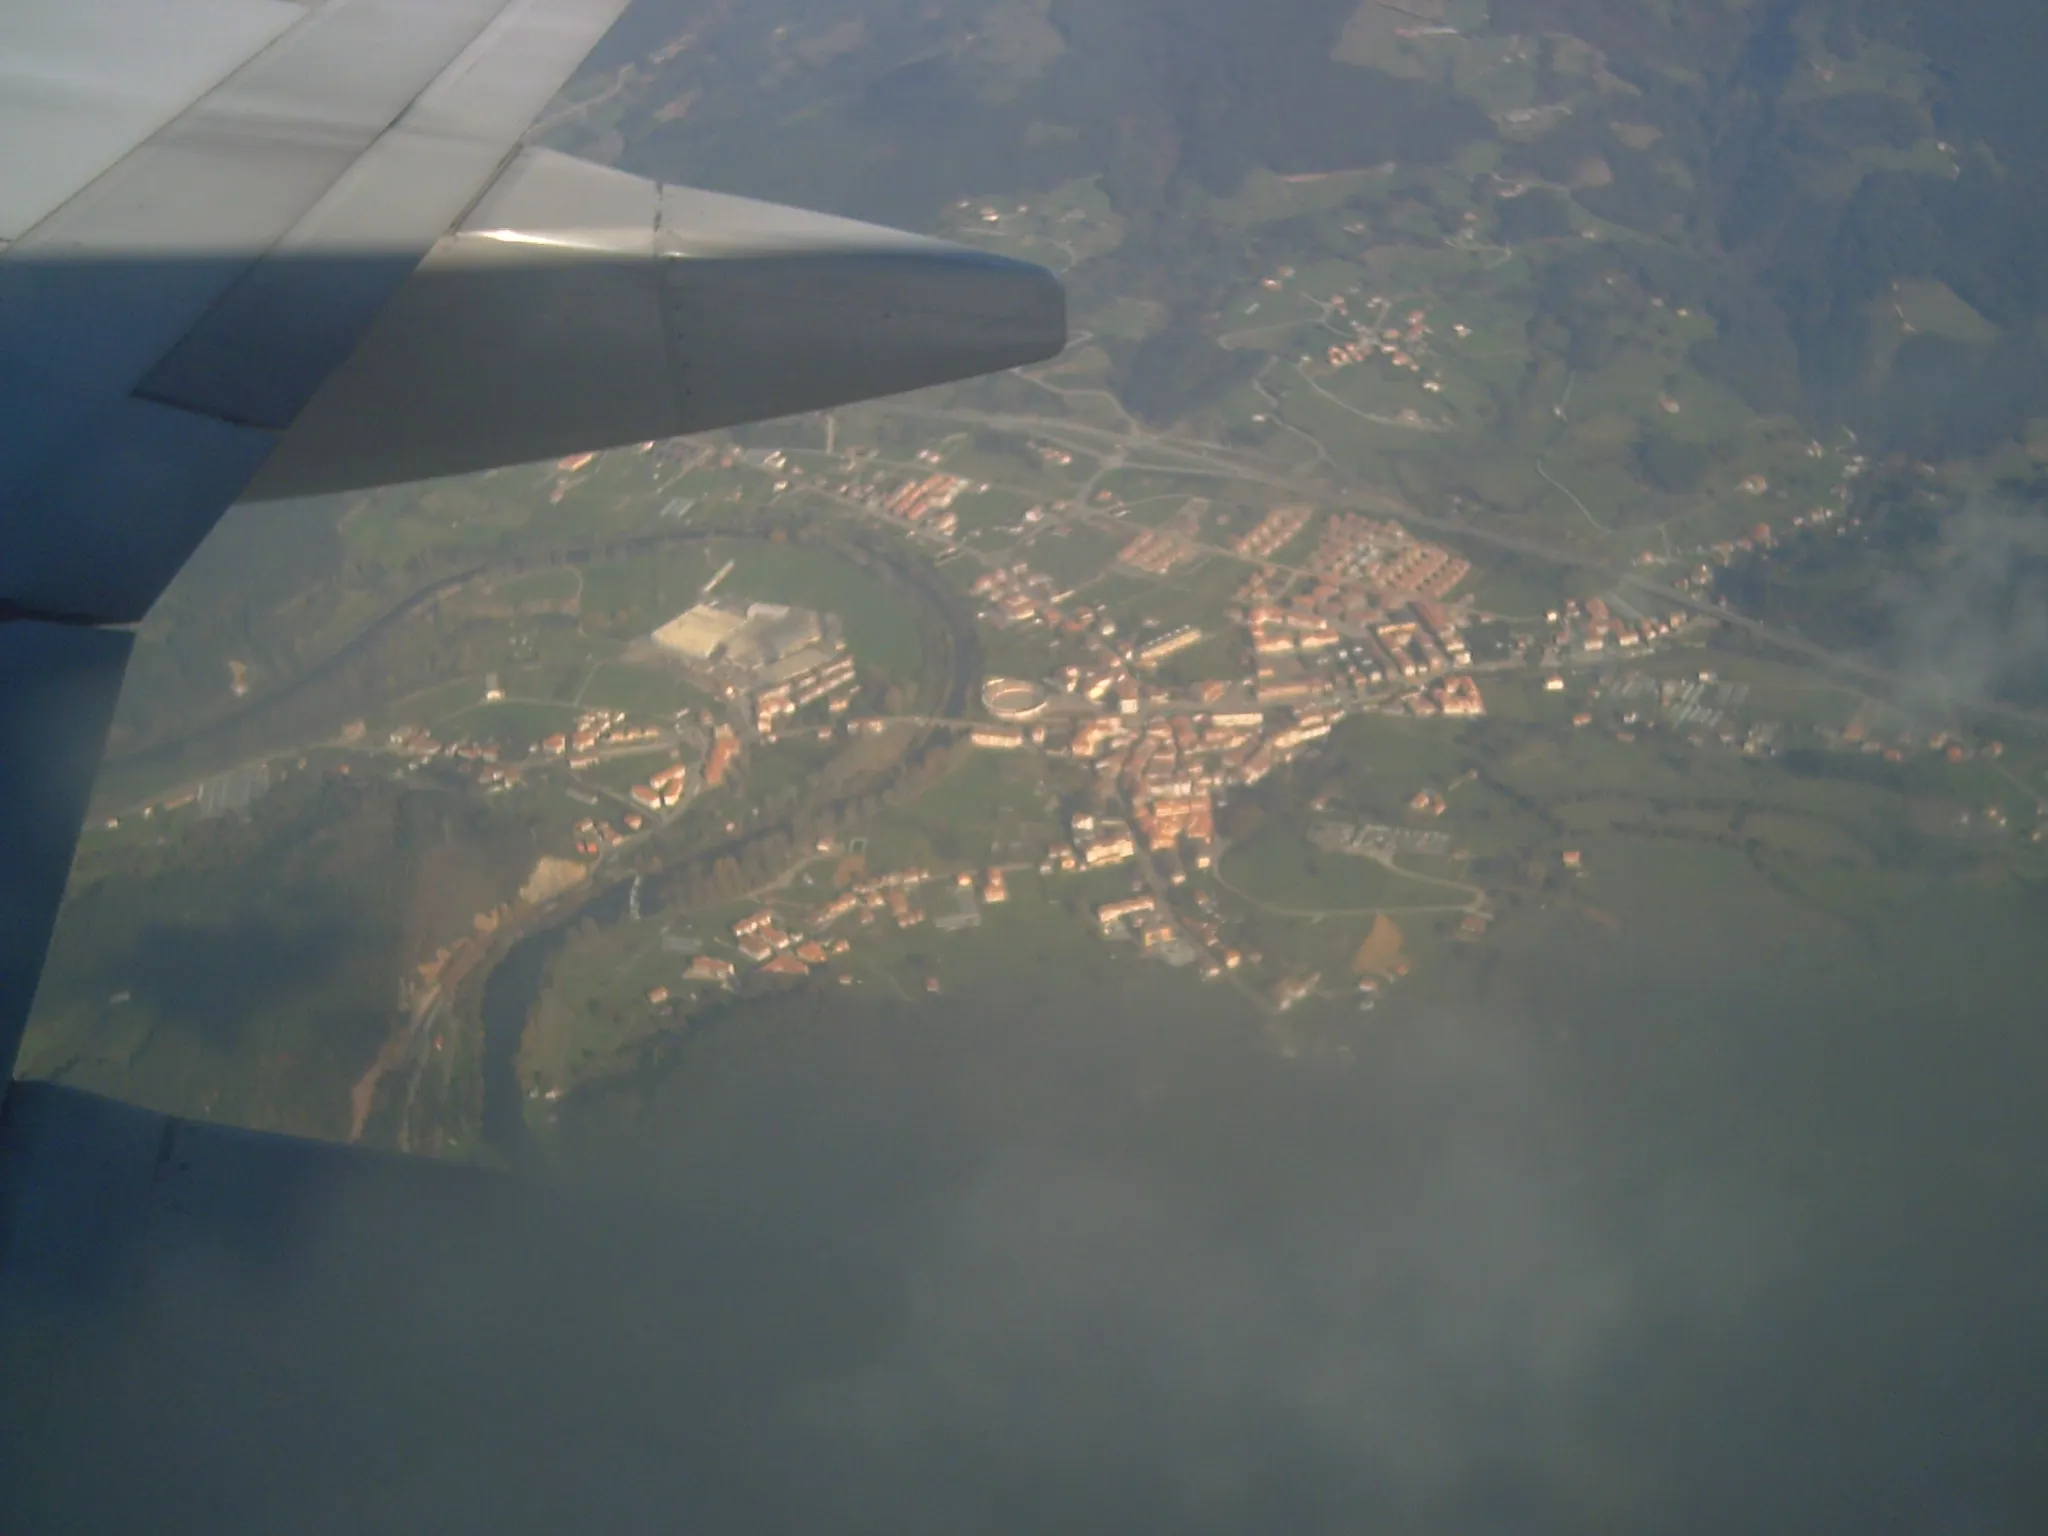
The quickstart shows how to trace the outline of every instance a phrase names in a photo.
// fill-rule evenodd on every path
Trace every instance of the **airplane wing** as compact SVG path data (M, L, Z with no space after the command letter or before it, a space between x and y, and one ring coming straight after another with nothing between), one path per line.
M623 8L624 0L15 0L0 17L0 142L12 147L0 177L0 622L0 734L18 790L0 810L0 918L0 1060L12 1061L127 641L113 627L139 620L230 503L472 470L756 420L987 372L1054 354L1065 341L1062 292L1043 269L887 229L649 181L519 144L520 135Z
M1065 341L1063 295L1042 269L900 232L650 181L520 144L527 127L623 10L626 0L9 0L0 19L0 548L0 1066L13 1063L137 621L230 504L485 468L772 417L991 371L1055 354ZM66 1141L54 1124L113 1124L61 1094L30 1114L18 1089L0 1107L0 1302L39 1264L37 1247L75 1229L48 1217L61 1145L88 1159L134 1159L146 1194L164 1163L145 1135ZM161 1149L200 1133L164 1120ZM249 1138L235 1156L261 1162L263 1139Z

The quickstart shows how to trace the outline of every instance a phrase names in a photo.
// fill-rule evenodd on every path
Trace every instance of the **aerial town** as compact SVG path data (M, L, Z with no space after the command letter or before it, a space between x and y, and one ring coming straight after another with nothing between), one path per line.
M221 729L193 752L138 753L100 800L85 857L154 867L242 839L281 849L400 802L487 848L386 879L423 886L392 943L409 1050L455 1053L480 1030L482 982L518 944L557 935L519 1071L528 1095L550 1099L772 993L794 1008L966 998L1031 952L1052 972L1210 998L1274 1032L1393 1026L1466 965L1493 964L1561 912L1605 935L1647 923L1662 891L1743 875L1850 926L1878 921L1920 849L2048 872L2048 760L2019 724L1919 707L1744 599L1783 571L1853 562L1882 517L1870 492L1902 471L1843 430L1820 442L1791 421L1751 420L1684 366L1644 380L1530 352L1532 313L1504 249L1467 230L1363 258L1252 266L1213 319L1237 384L1192 416L1143 405L1113 350L1094 338L994 389L928 393L754 428L629 446L363 502L341 532L348 568L180 676L152 678ZM1064 260L1115 238L1098 188L1076 186L1054 199L966 201L948 233ZM1606 275L1593 297L1639 355L1686 356L1706 322L1643 276ZM1487 413L1518 390L1545 456L1523 455ZM1653 486L1631 454L1645 442L1678 449L1684 492ZM1109 318L1127 341L1161 318L1137 298ZM1373 243L1363 221L1332 216L1332 249ZM1531 188L1494 177L1488 195L1508 204Z
M1390 718L1444 734L1489 715L1489 696L1554 697L1573 731L1602 730L1618 746L1663 739L1758 759L1800 740L1898 762L1925 750L1951 762L1997 758L1999 745L1937 735L1887 739L1871 720L1794 721L1757 715L1749 683L1658 661L1675 647L1695 652L1722 621L1708 593L1716 570L1777 545L1769 526L1686 553L1657 574L1510 618L1477 599L1471 558L1391 517L1289 497L1249 506L1206 495L1042 494L990 521L984 508L1003 493L949 441L898 463L868 449L694 447L679 458L649 453L670 475L727 474L773 503L796 499L909 544L946 575L981 642L1004 660L976 675L963 707L941 708L880 684L853 617L736 574L744 547L693 580L689 599L649 619L616 653L667 706L586 705L531 736L477 727L475 708L508 708L509 667L491 672L453 717L344 726L335 773L378 759L500 796L524 791L569 802L560 845L521 896L425 960L407 995L430 1000L480 962L499 926L597 889L606 868L631 869L712 795L714 821L735 838L760 822L753 773L782 753L933 740L1027 765L1050 813L1046 831L975 858L880 860L857 829L819 838L797 865L827 864L830 880L778 878L663 929L668 966L639 993L651 1019L688 1013L695 998L818 977L858 986L863 951L887 936L981 929L993 909L1074 889L1101 941L1237 990L1275 1014L1332 989L1332 964L1269 955L1240 930L1264 899L1246 891L1225 828L1227 808L1326 748L1345 722ZM1482 940L1497 914L1461 839L1440 826L1472 775L1425 775L1398 786L1398 815L1325 812L1302 828L1300 847L1391 878L1425 881L1406 909L1440 912L1455 941ZM1342 966L1345 986L1368 1009L1413 969L1415 952L1386 901ZM123 814L143 819L195 805L201 817L241 814L272 783L268 763L235 769ZM1426 323L1381 324L1378 312L1328 366L1376 360L1411 371L1429 353ZM1840 533L1854 521L1825 508L1793 518L1787 539ZM1072 449L1037 441L1026 445L1049 475L1074 472ZM1978 836L2013 832L2003 805L1963 813ZM1561 877L1585 879L1593 866L1576 845L1552 855ZM1100 563L1077 571L1062 542L1097 537ZM580 456L556 466L556 491L603 464ZM701 498L678 497L661 515L688 528Z

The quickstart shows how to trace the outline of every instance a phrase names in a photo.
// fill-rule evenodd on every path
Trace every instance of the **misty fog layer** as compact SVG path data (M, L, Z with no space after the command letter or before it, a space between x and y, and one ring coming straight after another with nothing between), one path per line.
M2040 698L2048 684L2048 525L2039 512L1991 503L1968 506L1941 520L1925 570L1889 581L1884 594L1894 613L1895 648L1904 663L1907 685L1925 697L1976 700L2000 697Z
M585 1107L568 1129L577 1177L554 1201L433 1207L363 1197L301 1214L273 1259L198 1244L160 1311L109 1317L80 1302L53 1314L46 1356L11 1364L37 1387L8 1402L0 1525L13 1530L1225 1531L1736 1529L2020 1531L2047 1491L2034 1453L2048 1404L2044 1155L2033 1008L2005 984L2040 914L1921 910L1891 954L1845 936L1816 943L1779 919L1702 892L1699 921L1614 938L1564 918L1440 993L1421 1019L1357 1034L1353 1064L1277 1060L1223 998L1195 1013L1141 969L1089 1016L1059 1007L1058 979L1025 978L997 1008L824 1011L800 999L698 1040L666 1078Z

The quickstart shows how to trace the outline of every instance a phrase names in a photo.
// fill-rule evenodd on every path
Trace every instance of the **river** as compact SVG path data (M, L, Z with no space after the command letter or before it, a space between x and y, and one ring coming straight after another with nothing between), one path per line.
M537 931L520 938L491 969L484 982L480 1007L483 1032L483 1132L486 1142L512 1167L532 1167L539 1156L527 1120L516 1068L522 1037L546 977L547 964L573 925L589 917L607 926L628 912L634 881L617 882ZM950 717L962 716L981 676L979 642L973 623L934 576L893 546L873 547L860 543L860 555L880 565L928 607L948 629L945 684L939 692L941 714ZM658 536L664 543L735 534L697 532ZM699 854L694 861L709 865L733 846L721 846ZM670 882L680 871L668 871Z

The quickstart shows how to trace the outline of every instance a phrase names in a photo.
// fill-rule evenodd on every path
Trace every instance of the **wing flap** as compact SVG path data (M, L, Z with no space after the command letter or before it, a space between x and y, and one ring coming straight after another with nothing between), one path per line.
M16 240L307 14L304 6L281 0L187 0L175 6L156 0L99 0L90 5L66 3L14 4L0 10L0 145L35 145L35 153L13 155L0 182L0 242ZM124 39L125 49L109 49L109 36Z
M1044 269L929 238L742 198L666 186L539 149L515 159L458 232L442 240L399 290L349 360L330 375L246 493L256 500L449 474L787 415L986 373L1055 355L1065 343L1064 296Z
M181 408L279 432L289 427L328 373L351 353L377 314L439 237L457 222L504 160L507 148L561 86L566 33L579 49L622 8L617 0L520 0L501 12L462 55L409 105L402 118L355 159L331 189L141 382L138 394Z
M0 399L15 430L0 435L0 504L10 524L0 565L0 606L117 622L138 620L197 545L331 367L351 351L379 309L490 179L530 121L623 7L624 0L332 0L53 214L0 259Z
M411 8L360 0L338 0L290 31L24 235L0 267L0 390L37 408L39 438L87 420L109 393L127 391L192 326L233 282L287 234L480 30L505 0L436 0ZM0 468L11 468L15 453L0 448Z

